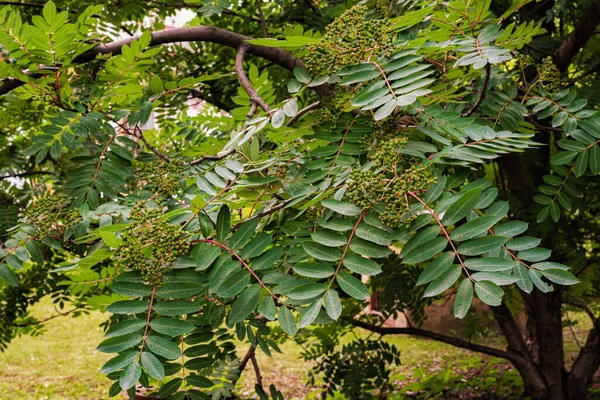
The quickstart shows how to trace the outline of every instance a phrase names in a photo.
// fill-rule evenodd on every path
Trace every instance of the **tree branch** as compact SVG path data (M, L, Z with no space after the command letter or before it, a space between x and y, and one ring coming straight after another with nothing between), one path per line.
M485 97L486 92L491 72L491 67L489 63L485 65L485 76L483 86L479 97L477 100L469 110L461 115L464 117L467 117L471 115L475 112L482 102Z
M583 48L589 39L594 33L600 22L599 13L600 15L600 0L595 0L589 6L582 10L582 14L580 19L574 30L563 42L554 54L554 62L560 72L566 72L572 60L582 47Z
M243 45L247 47L247 52L270 61L291 71L298 66L303 66L303 62L292 54L280 48L255 45L245 42L251 38L228 30L207 26L192 27L163 30L153 32L150 46L180 42L207 42L214 43L237 49ZM94 60L98 54L120 54L123 46L128 45L140 35L104 44L99 45L78 56L73 61L74 65L84 63ZM5 94L25 83L17 79L9 78L4 80L0 88L0 95ZM313 88L321 96L327 96L333 94L326 84Z
M321 101L317 101L317 102L311 104L299 111L292 117L290 119L286 124L286 126L290 126L297 120L305 114L320 107L321 103Z
M510 361L514 361L520 358L517 354L490 347L469 342L462 339L419 328L409 327L404 328L398 327L382 327L373 325L357 320L351 320L352 325L377 333L384 335L391 334L402 334L423 337L449 344L461 348L489 355L506 359Z
M257 10L258 8L259 17L264 37L266 38L269 36L268 33L264 14L262 9L261 2L263 0L256 0Z
M579 308L585 311L586 313L590 318L595 327L600 330L600 321L594 314L587 304L583 302L576 300L575 299L571 300L564 299L563 302L565 304L571 305L571 306Z
M232 149L220 155L212 156L203 156L200 158L194 161L188 163L187 165L196 165L200 164L205 161L209 160L216 161L223 159L236 152L236 150Z
M237 76L240 83L249 96L251 102L255 103L262 108L265 112L270 113L270 108L262 98L258 94L247 77L245 73L243 63L245 54L249 48L245 45L241 45L238 49L235 61L236 69Z

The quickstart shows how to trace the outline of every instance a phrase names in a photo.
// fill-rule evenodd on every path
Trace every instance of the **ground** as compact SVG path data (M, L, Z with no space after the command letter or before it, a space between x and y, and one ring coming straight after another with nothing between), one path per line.
M97 372L110 356L93 350L102 339L103 331L98 325L108 317L98 311L75 318L69 316L56 318L47 322L45 332L39 337L22 336L13 341L5 352L0 354L0 400L33 400L108 399L109 380ZM520 378L511 366L500 359L487 357L428 340L406 337L389 336L384 339L394 343L401 350L402 364L393 368L393 379L396 390L391 399L420 398L425 390L429 399L513 399L518 396L520 389ZM288 343L282 346L283 356L270 358L259 351L258 358L266 386L272 383L282 391L286 399L317 399L320 392L318 388L307 387L305 383L310 366L299 359L301 348L297 345ZM581 323L572 330L566 326L567 352L574 355L579 348L572 334L577 336L580 342L584 341L587 322L584 315L570 315L571 319L576 319ZM41 319L56 313L50 301L44 301L33 308L33 314ZM244 374L240 396L251 396L255 382L253 374ZM485 343L496 345L500 343L497 337L481 339Z

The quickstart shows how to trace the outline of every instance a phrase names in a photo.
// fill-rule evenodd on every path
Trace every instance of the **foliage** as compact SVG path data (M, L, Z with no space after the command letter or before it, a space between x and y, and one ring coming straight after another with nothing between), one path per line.
M1 236L6 239L0 251L1 293L6 324L0 329L2 344L16 335L15 322L26 317L26 307L48 292L112 313L111 324L97 350L114 355L101 370L114 381L110 396L158 381L160 398L229 398L244 368L252 358L257 349L269 355L280 350L275 339L278 335L314 334L314 327L329 323L334 330L355 322L362 304L377 288L384 289L388 317L410 309L419 323L429 299L455 289L454 316L464 318L475 298L494 308L515 297L565 291L579 282L574 262L594 251L597 240L589 235L597 229L600 121L595 104L578 94L578 86L562 82L559 69L547 62L541 65L538 79L529 78L532 60L518 52L546 31L537 22L519 21L513 10L499 17L488 2L404 3L389 8L358 6L325 8L321 17L339 16L326 28L310 19L297 29L278 19L288 6L268 5L272 26L261 17L238 30L255 36L258 28L282 36L283 51L269 38L255 40L221 29L200 26L226 12L244 20L229 2L194 2L199 13L189 30L145 31L126 41L97 46L107 29L97 14L115 15L125 28L151 11L140 3L109 10L97 5L44 4L40 15L24 16L10 6L0 11L1 80L14 87L1 106L18 121L0 121L6 137L2 154L16 151L20 160L3 155L1 168L45 175L40 180L8 181ZM388 391L387 367L399 359L397 350L377 340L357 340L334 352L336 332L318 369L350 397ZM510 208L507 189L515 181L493 174L502 160L523 153L546 153L548 160L535 200L537 217ZM577 225L576 245L572 249L544 244L536 235L553 228L547 216L565 232ZM199 116L188 115L189 95L206 99ZM246 358L237 358L235 340L252 344ZM404 274L413 285L395 289L393 277ZM196 70L193 50L212 55ZM258 396L280 398L274 386L269 393L258 384ZM593 277L580 294L597 294ZM15 304L15 287L31 293ZM158 8L158 29L170 8ZM235 57L214 44L237 48ZM21 206L20 221L15 225L14 205ZM190 46L156 44L190 40ZM240 86L230 84L234 70ZM359 362L364 368L347 368Z

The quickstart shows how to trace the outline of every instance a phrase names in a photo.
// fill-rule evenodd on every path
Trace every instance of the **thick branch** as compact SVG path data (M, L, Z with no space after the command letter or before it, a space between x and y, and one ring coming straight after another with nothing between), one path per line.
M245 73L243 64L245 55L248 49L247 45L241 45L238 49L235 61L236 69L237 76L240 83L249 96L251 102L256 104L261 107L264 111L268 113L270 112L270 108L262 98L258 94L247 77Z
M170 29L153 32L150 46L180 42L209 42L224 45L236 49L243 45L247 46L247 52L270 61L291 71L298 66L302 66L303 62L292 54L279 48L262 46L245 43L252 38L223 29L206 26L197 26L195 27ZM136 36L104 44L99 45L75 58L73 62L79 64L94 60L98 54L120 54L123 46L128 45L140 36ZM21 86L25 83L12 77L5 80L0 88L0 95L8 93L13 89ZM319 95L329 95L333 92L325 84L314 88Z
M572 60L579 51L587 42L594 33L596 28L600 22L599 13L600 15L600 0L596 0L582 11L582 15L574 30L562 43L554 55L554 63L561 72L566 72Z
M286 124L286 126L290 126L297 120L305 114L320 107L321 103L321 101L317 101L317 102L311 104L296 113Z
M427 338L449 344L461 348L506 359L513 362L519 358L517 354L490 347L469 342L462 339L419 328L409 327L404 328L400 327L382 327L373 325L357 320L352 320L352 325L377 333L384 335L389 334L401 334L418 336Z

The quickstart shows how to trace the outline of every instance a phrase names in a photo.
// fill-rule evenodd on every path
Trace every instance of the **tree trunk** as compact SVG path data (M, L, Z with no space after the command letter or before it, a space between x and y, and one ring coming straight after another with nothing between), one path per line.
M568 378L568 396L569 400L586 399L587 394L595 372L600 366L600 337L597 327L589 331L585 346L581 350L579 355L574 363Z

